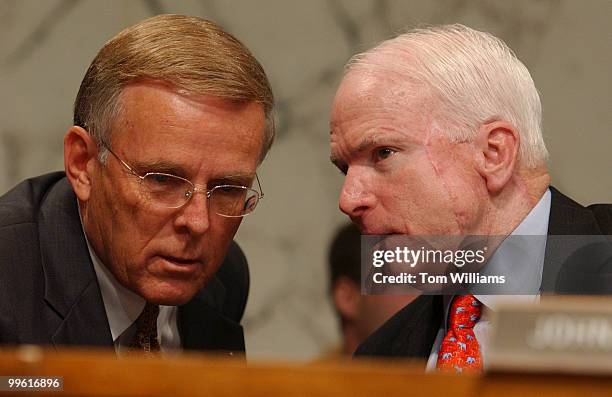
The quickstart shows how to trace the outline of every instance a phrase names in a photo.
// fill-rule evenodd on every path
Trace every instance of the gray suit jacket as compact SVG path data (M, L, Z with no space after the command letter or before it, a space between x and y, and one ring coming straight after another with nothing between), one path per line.
M79 219L76 197L63 173L58 172L26 180L0 198L0 344L25 344L96 346L113 346L112 339L100 291ZM178 327L184 349L244 351L243 330L239 323L245 308L249 286L249 275L246 259L238 246L233 242L226 258L215 278L188 303L178 308Z

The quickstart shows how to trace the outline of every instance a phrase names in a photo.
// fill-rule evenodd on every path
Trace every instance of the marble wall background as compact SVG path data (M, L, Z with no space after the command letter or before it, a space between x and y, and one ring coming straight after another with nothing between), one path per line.
M237 238L249 256L252 272L252 293L244 322L250 358L312 359L338 342L337 326L327 298L326 249L334 230L344 219L337 209L337 197L343 178L328 162L328 112L344 64L352 54L366 49L407 27L422 23L464 23L504 38L530 69L543 98L546 139L552 156L551 167L555 185L582 203L612 201L612 161L610 51L612 1L528 0L513 1L479 0L392 1L356 0L269 1L227 0L175 1L165 0L99 1L91 0L0 0L0 194L22 179L62 167L62 137L71 121L71 105L85 70L100 46L122 28L154 14L170 12L197 15L216 21L240 38L263 64L271 80L278 102L279 137L259 174L267 197L256 213L244 222Z

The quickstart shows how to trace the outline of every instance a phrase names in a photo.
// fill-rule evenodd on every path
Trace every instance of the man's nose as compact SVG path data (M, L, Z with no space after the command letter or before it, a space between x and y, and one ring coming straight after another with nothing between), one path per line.
M359 218L367 211L373 207L375 202L375 198L368 186L365 175L362 174L357 171L348 170L339 199L339 206L340 210L352 218Z
M176 221L177 221L178 226L187 228L192 234L203 234L210 228L210 217L211 215L209 210L208 199L205 191L201 192L195 191L187 203L181 208L181 212Z

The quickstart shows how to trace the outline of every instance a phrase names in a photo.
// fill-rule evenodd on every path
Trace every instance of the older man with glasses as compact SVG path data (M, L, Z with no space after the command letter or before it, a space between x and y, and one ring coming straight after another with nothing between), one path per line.
M272 91L261 65L239 41L213 23L198 18L163 14L127 28L104 45L86 72L75 103L74 123L64 138L65 173L50 174L25 181L0 199L0 342L12 344L86 345L111 346L121 353L195 349L244 351L244 339L240 323L248 293L248 270L244 256L232 240L244 216L252 213L263 194L256 171L271 145L274 136Z

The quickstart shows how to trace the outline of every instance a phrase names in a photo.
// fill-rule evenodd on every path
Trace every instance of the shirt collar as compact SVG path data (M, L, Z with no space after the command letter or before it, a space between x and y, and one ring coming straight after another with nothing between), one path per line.
M514 300L521 300L532 302L537 299L541 285L551 202L551 193L548 188L536 205L510 235L510 238L505 239L480 274L486 275L507 274L506 283L499 286L495 295L475 295L476 298L491 310L502 300L508 300L509 296Z
M100 289L111 333L114 342L129 327L134 323L141 313L146 303L145 299L124 287L117 280L107 267L102 262L92 248L85 232L84 233L88 249L94 268ZM82 225L82 221L79 208L79 215Z
M515 301L536 302L539 298L539 289L541 284L551 203L551 192L548 188L536 205L514 230L510 235L512 239L505 239L480 273L484 275L511 274L513 276L507 278L507 284L500 286L495 295L474 294L474 296L488 308L492 310L501 302L510 300ZM454 296L448 295L444 297L445 319ZM523 294L516 294L519 290Z

